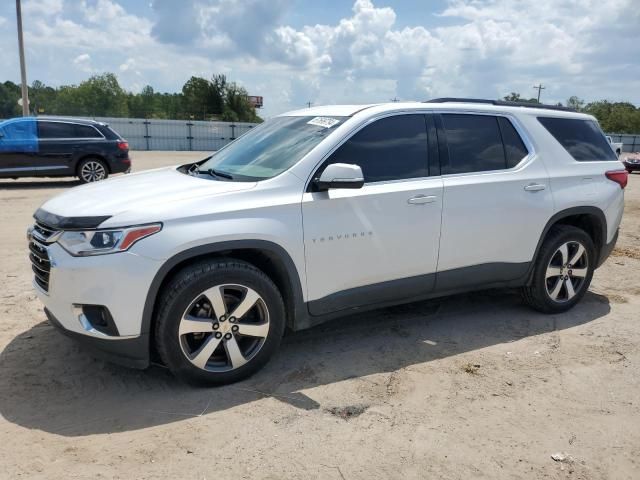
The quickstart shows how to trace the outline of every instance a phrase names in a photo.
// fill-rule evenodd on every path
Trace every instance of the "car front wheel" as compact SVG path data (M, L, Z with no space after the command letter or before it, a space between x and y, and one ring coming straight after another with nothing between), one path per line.
M204 384L221 384L234 382L249 376L263 366L278 348L285 326L285 314L284 303L278 289L264 273L249 263L231 259L218 259L196 264L178 273L164 290L156 322L155 335L156 346L162 360L176 376L191 383Z

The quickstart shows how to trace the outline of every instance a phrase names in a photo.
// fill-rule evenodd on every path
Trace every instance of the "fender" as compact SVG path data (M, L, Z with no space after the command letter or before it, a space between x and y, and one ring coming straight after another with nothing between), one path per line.
M194 247L181 252L170 258L162 265L154 277L147 294L143 311L141 329L141 335L150 335L155 304L159 290L170 271L179 264L190 259L205 255L218 253L230 250L251 249L267 252L281 261L287 272L292 293L293 323L292 327L296 330L296 323L304 321L308 314L304 303L301 283L297 268L287 251L279 245L265 240L237 240L221 242Z
M527 279L527 285L531 279L535 265L535 261L538 255L539 251L546 236L551 227L561 219L576 215L583 215L587 214L596 216L599 219L601 228L601 232L600 232L603 244L600 247L601 250L606 244L607 232L607 222L603 211L596 207L590 206L580 206L578 207L572 207L555 213L548 221L544 228L537 244L526 279ZM601 262L598 261L598 267Z

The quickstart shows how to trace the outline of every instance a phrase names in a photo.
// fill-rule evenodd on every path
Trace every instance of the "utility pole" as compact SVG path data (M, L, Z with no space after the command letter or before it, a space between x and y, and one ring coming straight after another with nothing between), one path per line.
M393 98L389 100L394 103L400 102L398 101L400 100L396 97Z
M21 79L22 107L22 112L23 116L29 116L29 107L28 92L25 61L23 35L22 25L21 4L21 0L16 0L17 27L18 31L19 55L20 59Z
M311 107L313 103L314 102L308 101L306 104L308 108L312 108Z
M540 82L540 84L533 87L533 88L538 90L538 94L537 99L538 103L540 103L541 90L546 89L546 87L544 87Z

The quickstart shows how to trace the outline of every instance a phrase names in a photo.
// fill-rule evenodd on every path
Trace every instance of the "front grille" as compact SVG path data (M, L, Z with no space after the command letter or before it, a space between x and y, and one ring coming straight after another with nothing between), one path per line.
M46 293L49 289L49 284L51 264L47 249L45 244L54 241L59 231L49 227L40 223L36 223L32 228L29 240L29 258L31 262L34 275L35 281Z

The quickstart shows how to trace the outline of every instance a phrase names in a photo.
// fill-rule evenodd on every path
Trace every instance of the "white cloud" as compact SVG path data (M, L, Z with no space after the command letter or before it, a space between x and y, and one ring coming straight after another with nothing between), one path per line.
M84 72L90 73L95 72L91 65L91 57L88 53L84 53L75 57L73 61L74 65L80 70Z
M177 9L174 0L153 0L151 17L133 14L122 0L83 0L76 2L57 0L24 0L23 9L29 13L24 32L31 78L38 78L50 84L77 83L89 72L116 71L123 86L134 89L149 82L158 90L177 91L192 74L209 77L214 73L224 73L243 84L252 94L264 95L267 115L302 106L308 101L323 103L387 101L391 98L420 99L444 95L498 97L513 91L532 97L534 83L541 81L547 85L542 97L550 101L563 100L574 94L589 99L626 99L640 104L640 65L635 60L640 39L640 9L634 0L452 0L435 16L430 29L408 18L399 19L394 8L377 6L378 0L354 0L350 14L329 24L319 24L309 17L306 24L293 26L284 22L291 0L183 0ZM10 72L17 72L17 56L2 49L3 66ZM0 29L0 45L15 44L15 32L8 28ZM0 26L14 13L4 3L0 8Z
M52 16L60 13L63 9L63 0L27 0L23 2L22 7L23 16L35 14L46 16Z

